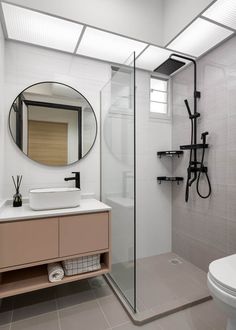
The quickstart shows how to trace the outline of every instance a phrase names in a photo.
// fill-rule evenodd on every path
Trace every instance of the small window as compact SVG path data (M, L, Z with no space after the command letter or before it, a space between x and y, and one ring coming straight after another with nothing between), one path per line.
M166 80L154 77L151 77L150 84L150 112L153 113L163 115L168 115L168 81Z

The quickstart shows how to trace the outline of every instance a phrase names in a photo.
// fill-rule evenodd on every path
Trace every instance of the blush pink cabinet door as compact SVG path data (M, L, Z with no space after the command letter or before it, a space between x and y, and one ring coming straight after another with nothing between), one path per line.
M63 218L59 218L59 240L60 252L59 250L60 257L66 256L70 256L100 250L104 250L109 248L109 221L108 212L103 212L101 213L87 214L72 216L67 216Z
M38 219L23 221L0 223L0 268L15 266L49 259L58 257L58 218L47 218L45 219Z

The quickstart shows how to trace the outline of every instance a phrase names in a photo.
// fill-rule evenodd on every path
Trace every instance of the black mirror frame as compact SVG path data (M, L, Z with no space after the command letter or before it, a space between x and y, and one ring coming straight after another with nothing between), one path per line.
M95 144L97 138L98 130L98 123L96 115L94 110L90 103L84 95L74 88L69 85L60 82L54 81L43 81L31 85L27 87L19 93L12 103L10 109L8 117L8 126L11 137L14 142L14 143L24 156L26 156L28 160L29 159L38 164L50 167L65 167L73 165L77 163L86 157L92 149ZM84 156L72 163L65 165L50 165L38 162L36 160L32 159L26 154L25 154L17 144L13 136L12 131L10 125L10 118L11 112L14 107L15 102L16 102L20 95L30 88L44 83L48 83L55 84L55 83L66 86L66 87L70 88L83 97L86 101L90 107L93 112L95 120L95 124L96 128L94 140L91 146Z

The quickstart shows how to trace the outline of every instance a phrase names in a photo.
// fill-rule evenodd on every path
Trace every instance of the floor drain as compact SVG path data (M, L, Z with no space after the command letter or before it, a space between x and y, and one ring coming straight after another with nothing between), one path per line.
M172 259L170 259L169 262L175 265L180 264L182 264L182 261L176 258Z

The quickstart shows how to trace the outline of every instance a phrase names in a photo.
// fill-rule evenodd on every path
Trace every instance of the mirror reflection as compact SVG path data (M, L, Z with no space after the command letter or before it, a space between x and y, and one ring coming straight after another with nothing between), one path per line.
M97 133L97 122L95 114L88 100L80 93L71 87L61 83L53 82L43 82L31 86L18 95L11 107L9 117L9 125L11 134L14 141L21 151L31 159L39 163L47 165L68 165L78 161L86 155L90 151L94 144Z

